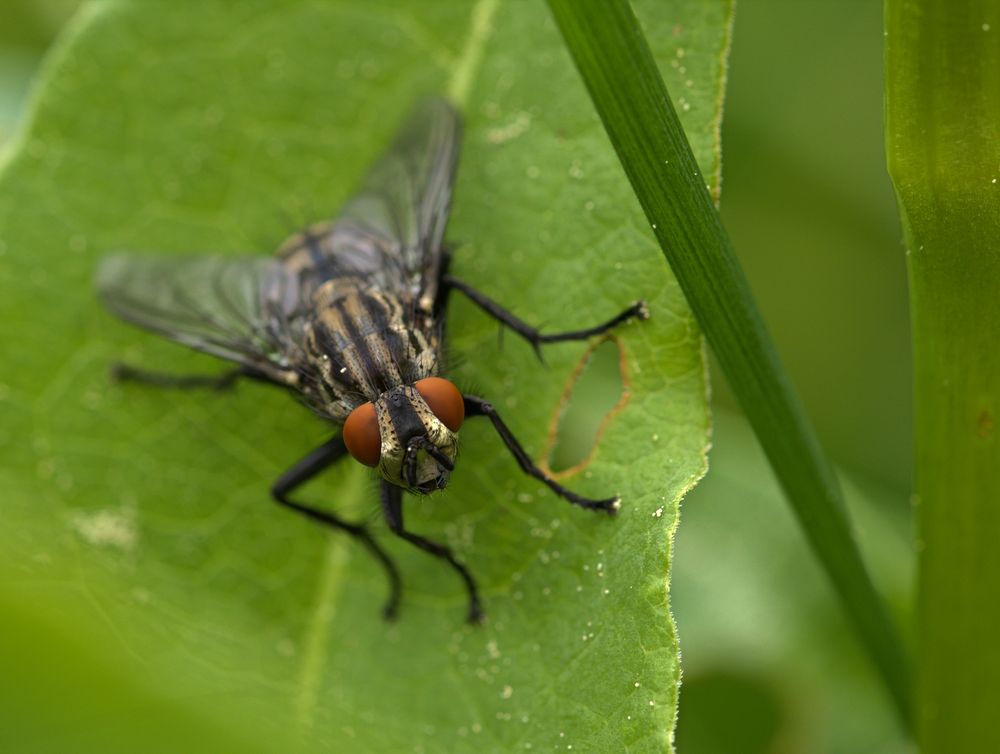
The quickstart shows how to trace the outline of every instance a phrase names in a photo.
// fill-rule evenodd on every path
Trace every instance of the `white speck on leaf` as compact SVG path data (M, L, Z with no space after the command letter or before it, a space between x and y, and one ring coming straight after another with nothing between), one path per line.
M139 537L133 513L127 509L105 509L91 512L79 512L72 518L72 525L79 535L91 545L115 547L127 551L133 550Z
M511 122L503 126L489 130L487 133L487 140L492 144L500 144L515 139L524 133L529 129L531 122L531 114L526 111L519 111Z

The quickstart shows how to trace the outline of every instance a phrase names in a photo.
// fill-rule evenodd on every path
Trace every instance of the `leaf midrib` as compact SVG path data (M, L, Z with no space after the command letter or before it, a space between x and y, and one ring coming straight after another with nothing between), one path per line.
M297 692L294 699L296 723L300 733L313 727L323 671L327 663L328 649L331 645L331 628L336 611L336 604L343 593L340 588L349 554L343 537L329 537L325 548L314 601L307 620L302 643L305 649L296 682ZM477 0L471 11L468 35L445 88L451 98L461 109L465 107L471 87L481 67L485 49L492 31L492 22L501 0ZM353 498L361 494L360 475L356 473L350 476L348 495Z

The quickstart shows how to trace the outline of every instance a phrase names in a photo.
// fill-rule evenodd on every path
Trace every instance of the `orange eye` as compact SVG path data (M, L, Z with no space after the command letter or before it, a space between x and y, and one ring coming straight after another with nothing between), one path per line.
M464 401L462 395L456 386L447 379L436 377L429 377L417 381L414 386L420 395L438 419L453 432L457 432L464 422Z
M353 410L345 422L343 428L343 438L349 452L356 460L367 466L374 467L379 465L381 445L380 433L375 406L370 402L366 402Z

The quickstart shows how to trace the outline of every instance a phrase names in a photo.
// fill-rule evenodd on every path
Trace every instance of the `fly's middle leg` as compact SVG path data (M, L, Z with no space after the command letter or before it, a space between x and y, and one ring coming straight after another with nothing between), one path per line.
M398 569L393 561L372 537L364 525L347 522L329 511L322 510L293 501L288 496L292 491L346 455L347 450L342 438L338 436L317 448L282 475L272 488L271 494L278 503L324 525L344 531L361 542L381 564L389 581L390 595L383 608L383 616L390 621L397 615L401 594L401 581Z
M620 500L618 496L602 499L592 499L581 496L564 487L534 464L517 439L503 421L491 403L477 396L463 395L466 417L485 416L490 420L500 437L519 465L522 471L545 484L558 495L569 502L587 509L602 510L612 515L616 515L620 508Z
M446 274L443 278L444 285L450 289L458 290L488 314L529 342L541 358L540 348L541 344L578 340L585 340L604 333L618 325L632 319L644 320L649 318L649 311L644 301L638 301L604 323L588 328L557 333L542 333L516 316L488 297L466 283Z

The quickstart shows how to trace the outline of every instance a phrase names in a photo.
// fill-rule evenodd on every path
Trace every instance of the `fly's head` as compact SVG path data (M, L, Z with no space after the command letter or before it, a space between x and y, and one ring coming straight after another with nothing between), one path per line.
M419 494L426 494L446 487L457 453L457 432L464 420L464 401L460 392L451 381L437 377L429 377L417 381L414 385L395 387L381 394L375 401L360 405L351 412L344 424L343 437L348 450L355 459L366 465L379 468L383 477L391 483Z

